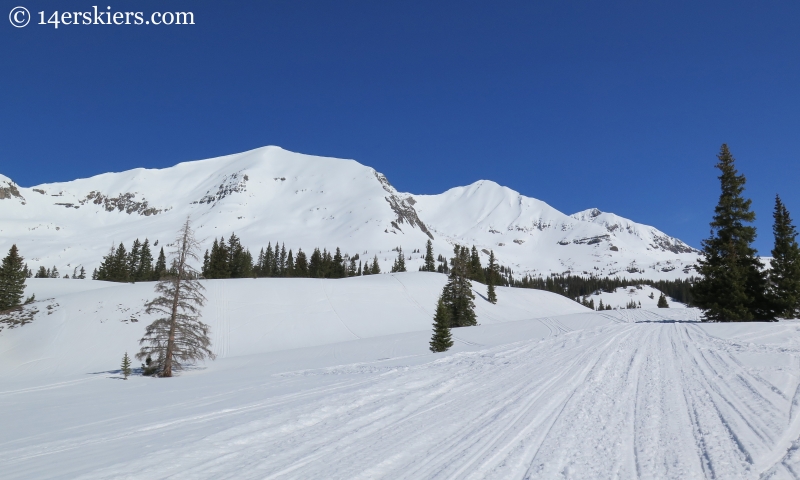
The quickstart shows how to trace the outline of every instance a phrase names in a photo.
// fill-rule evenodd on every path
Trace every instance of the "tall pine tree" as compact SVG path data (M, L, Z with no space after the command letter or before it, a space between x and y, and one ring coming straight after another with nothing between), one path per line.
M752 200L742 197L746 180L735 168L735 160L724 143L718 156L719 162L715 165L720 171L721 194L711 224L711 237L702 241L702 257L698 262L698 271L702 277L695 284L692 291L695 305L704 310L704 319L714 321L746 321L771 318L766 297L766 275L752 245L756 237L756 229L751 224L755 219L755 214L750 209Z
M9 252L0 265L0 311L9 309L20 305L22 302L27 274L23 257L20 256L16 245L15 244L10 248Z
M772 251L771 269L769 273L769 298L774 316L784 318L800 318L800 250L798 246L796 229L792 222L789 213L779 196L776 196L773 230L774 236L774 247Z
M432 337L429 344L431 352L442 352L446 351L453 346L453 341L451 335L450 327L451 321L450 316L450 312L441 295L438 300L434 320Z
M157 281L164 277L167 273L166 259L164 251L162 246L156 264L153 270L152 280Z
M422 269L422 271L432 272L436 272L436 268L435 263L433 252L432 242L429 238L426 243L426 251L424 259L424 263Z
M489 257L489 263L486 276L487 292L487 298L490 303L495 304L497 303L497 298L495 290L495 283L497 282L499 275L498 275L496 259L492 250Z
M470 253L467 248L456 245L454 249L454 256L451 260L450 276L442 292L443 301L450 311L451 327L473 326L478 324L474 309L474 296L469 278L471 263Z

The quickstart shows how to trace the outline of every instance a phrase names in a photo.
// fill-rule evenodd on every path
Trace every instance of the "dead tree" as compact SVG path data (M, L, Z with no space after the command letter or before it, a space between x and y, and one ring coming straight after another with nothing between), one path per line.
M155 290L158 296L146 304L146 314L154 313L161 316L148 326L144 337L140 340L141 350L136 356L139 360L149 357L155 359L157 365L156 374L161 377L171 377L174 371L182 369L183 365L208 358L216 358L210 349L209 326L200 321L201 315L200 309L206 300L202 292L204 288L197 279L198 273L189 262L199 260L199 247L188 217L172 245L171 266L167 275L156 284Z

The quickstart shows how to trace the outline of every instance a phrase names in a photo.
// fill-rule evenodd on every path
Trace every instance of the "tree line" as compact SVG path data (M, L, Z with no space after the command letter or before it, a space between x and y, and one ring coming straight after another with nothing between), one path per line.
M300 247L295 253L291 248L287 251L284 243L276 242L274 248L271 241L266 248L262 248L255 260L249 250L242 245L240 239L232 233L227 242L224 237L215 239L211 249L206 251L203 258L202 276L207 279L280 277L341 278L382 273L376 256L363 264L359 254L351 256L337 247L334 253L324 249L315 248L309 257ZM398 258L403 256L402 249L399 249Z

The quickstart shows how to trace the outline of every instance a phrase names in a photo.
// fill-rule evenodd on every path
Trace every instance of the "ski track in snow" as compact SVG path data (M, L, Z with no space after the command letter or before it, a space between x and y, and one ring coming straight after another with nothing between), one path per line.
M408 366L350 365L267 377L274 385L305 380L310 387L256 401L242 392L257 390L264 379L235 391L210 393L176 403L147 406L172 412L170 421L129 422L132 412L58 433L55 441L12 440L0 443L0 469L6 479L65 475L47 460L65 452L76 466L92 457L94 468L75 471L79 478L363 478L675 478L797 478L800 468L800 388L796 374L789 389L781 388L738 360L740 354L790 354L796 370L800 349L742 342L713 336L697 323L672 321L677 312L633 311L602 313L618 323L592 329L571 331L554 316L539 320L551 330L550 337L476 351L443 355L428 363ZM122 463L97 460L99 451L128 447L131 459ZM218 309L214 328L226 329L225 314ZM224 292L217 289L214 302L224 310ZM146 455L134 446L157 443ZM228 346L220 346L219 355L223 357Z

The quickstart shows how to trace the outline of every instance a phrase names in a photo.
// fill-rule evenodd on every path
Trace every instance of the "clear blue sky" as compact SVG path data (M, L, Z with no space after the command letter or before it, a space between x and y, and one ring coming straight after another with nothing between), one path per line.
M748 179L747 190L758 216L758 250L766 255L771 247L771 217L774 195L779 192L796 219L800 219L800 1L727 2L401 1L121 1L99 5L117 11L193 11L196 26L37 25L40 11L88 11L97 2L0 0L0 171L24 186L140 167L166 167L182 161L219 156L270 144L305 153L355 159L386 174L399 190L431 194L481 179L490 179L548 203L569 214L592 206L655 226L696 246L708 233L708 225L718 194L714 156L725 141ZM28 8L34 17L26 28L12 28L6 13L19 4Z

